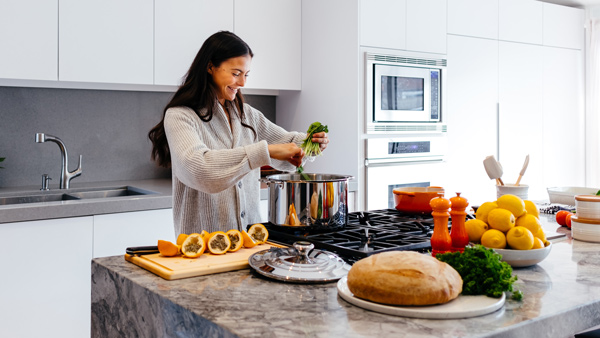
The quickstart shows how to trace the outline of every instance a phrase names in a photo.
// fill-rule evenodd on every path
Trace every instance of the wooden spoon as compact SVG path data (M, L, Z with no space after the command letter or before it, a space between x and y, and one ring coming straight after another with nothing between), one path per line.
M529 155L527 155L525 161L518 178L515 185L518 186L519 186L520 181L522 178L528 166L529 160Z

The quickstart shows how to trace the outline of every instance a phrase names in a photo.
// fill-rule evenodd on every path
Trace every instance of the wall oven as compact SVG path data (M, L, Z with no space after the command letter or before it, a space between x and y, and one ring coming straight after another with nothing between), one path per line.
M366 139L366 157L365 161L366 179L366 204L367 210L394 208L393 189L400 187L414 187L443 186L445 179L445 164L444 159L447 149L446 133L434 133L432 134L406 135L397 135L393 137L373 138Z
M367 52L365 56L366 63L365 92L366 110L366 124L367 134L391 133L408 131L443 132L445 128L443 107L445 87L446 60L442 58L430 57L411 57L395 55L372 54Z

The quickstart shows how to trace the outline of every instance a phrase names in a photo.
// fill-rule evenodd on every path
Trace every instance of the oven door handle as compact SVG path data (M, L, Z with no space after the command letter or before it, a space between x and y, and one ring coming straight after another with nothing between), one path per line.
M394 165L410 163L428 163L443 162L443 156L433 156L431 157L422 157L420 158L416 157L399 159L401 158L376 158L372 159L366 158L364 163L366 167L375 166Z

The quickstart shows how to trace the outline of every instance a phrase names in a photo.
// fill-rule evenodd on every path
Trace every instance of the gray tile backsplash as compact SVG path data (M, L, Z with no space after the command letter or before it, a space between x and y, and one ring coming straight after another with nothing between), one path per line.
M72 186L78 182L95 182L170 177L170 171L157 167L150 159L151 144L146 134L162 118L162 111L172 94L166 92L88 90L72 89L0 87L0 157L7 157L0 165L0 187L41 186L41 174L49 174L52 179L50 188L58 188L61 163L60 151L56 143L35 143L35 133L40 132L60 137L67 146L70 172L76 168L79 155L83 155L82 165L83 174L71 181ZM271 121L275 120L275 96L246 95L247 102L264 113Z

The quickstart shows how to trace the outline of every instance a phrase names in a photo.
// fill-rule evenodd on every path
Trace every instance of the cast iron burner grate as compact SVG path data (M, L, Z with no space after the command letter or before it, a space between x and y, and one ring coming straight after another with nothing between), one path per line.
M278 242L290 245L297 241L303 240L311 242L317 248L334 252L351 264L358 260L373 254L387 251L400 250L407 250L425 252L431 250L430 241L434 224L432 214L421 214L417 215L403 213L394 209L383 209L379 210L348 213L348 224L342 229L336 230L312 229L308 227L295 227L281 226L270 223L263 223L269 232L269 239ZM473 218L469 214L466 218Z

